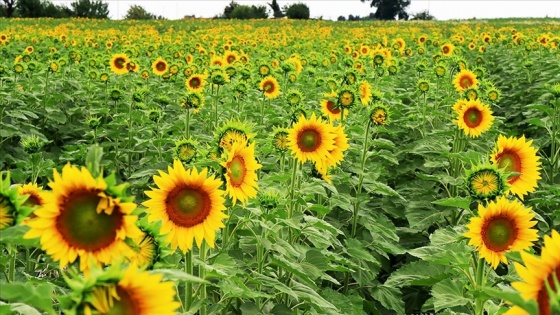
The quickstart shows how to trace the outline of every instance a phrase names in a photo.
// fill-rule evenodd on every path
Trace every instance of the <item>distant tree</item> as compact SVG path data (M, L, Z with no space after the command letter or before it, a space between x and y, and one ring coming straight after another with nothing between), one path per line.
M342 16L339 16L337 20L338 21L346 21L346 17Z
M18 0L16 4L16 10L19 17L29 18L48 17L59 18L63 18L72 16L72 11L67 7L60 5L54 5L52 2L43 0Z
M376 19L383 20L393 20L397 17L400 19L408 20L408 15L405 10L410 4L412 0L361 0L362 2L371 1L371 7L376 7L377 9L374 15Z
M79 17L85 17L90 18L103 19L108 18L109 13L108 4L100 0L77 0L73 2L72 1L71 6L73 10L74 16Z
M284 6L284 11L286 16L291 19L309 19L310 15L310 11L308 6L306 4L302 3L296 3L288 6Z
M430 14L428 10L424 10L426 11L423 11L413 14L411 20L435 20L435 18L434 16Z
M261 5L257 6L251 5L253 6L243 5L236 5L233 11L231 12L230 17L233 19L264 19L268 18L268 13L266 7Z
M231 1L229 5L224 8L224 10L223 17L228 19L232 18L232 13L237 6L240 6L235 1Z
M10 17L12 17L15 10L15 4L16 0L2 0L3 6L2 5L3 16Z
M356 20L356 16L355 18L354 16L350 14L348 17L348 21L355 21Z
M273 11L273 17L276 18L280 18L284 17L284 14L281 9L279 5L276 0L273 0L272 3L268 3L268 4L271 8Z
M128 10L124 18L130 20L144 20L155 19L156 17L154 14L150 13L143 8L142 6L136 5L132 5Z

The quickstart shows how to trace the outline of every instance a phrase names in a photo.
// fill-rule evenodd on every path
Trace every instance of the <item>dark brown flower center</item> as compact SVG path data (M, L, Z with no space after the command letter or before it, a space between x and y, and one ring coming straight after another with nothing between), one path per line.
M340 113L341 112L340 109L336 108L333 107L335 107L335 103L331 101L327 101L327 102L326 106L328 111L335 115Z
M236 155L232 160L232 161L228 163L228 174L230 179L230 183L234 186L239 187L244 181L247 171L246 167L245 162L242 156Z
M56 218L56 228L65 240L70 246L75 247L89 251L95 251L100 250L112 244L115 240L118 230L120 230L123 224L123 214L119 211L118 206L109 215L105 211L97 212L98 205L102 201L102 197L98 196L101 191L91 190L71 192L68 196L64 196L59 204L61 211L60 215Z
M460 80L460 86L463 88L467 88L473 85L473 80L468 76L463 76Z
M177 225L188 228L202 223L208 216L212 205L209 194L201 187L185 186L179 186L172 190L169 194L166 200L168 218Z
M514 243L517 238L518 233L518 229L514 222L511 218L503 216L494 216L486 219L482 226L481 235L482 233L482 240L488 249L494 252L501 252L506 250Z
M478 127L481 123L483 119L483 115L481 111L479 109L475 108L470 108L465 111L463 118L464 119L464 123L470 128L474 128Z
M156 69L159 71L163 71L166 70L166 65L165 63L160 61L160 63L159 61L156 65Z
M496 160L498 164L498 167L503 169L507 172L512 172L521 173L522 167L521 159L517 153L509 150L505 150L497 156L496 155ZM508 178L508 183L511 184L518 180L521 174L516 174Z
M321 143L321 135L315 130L311 129L307 129L300 132L297 137L298 141L298 146L302 152L312 152L316 150L320 145Z
M115 59L114 63L115 67L119 69L123 69L124 68L126 64L126 60L124 58L120 57L119 57Z

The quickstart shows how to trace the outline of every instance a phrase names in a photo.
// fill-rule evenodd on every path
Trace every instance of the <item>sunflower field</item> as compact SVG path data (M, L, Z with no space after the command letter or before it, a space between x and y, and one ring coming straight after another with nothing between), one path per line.
M560 315L560 23L552 19L502 20L450 22L351 22L268 20L238 21L194 19L175 21L121 21L74 19L0 19L0 314L124 314L133 315L194 314L476 314Z

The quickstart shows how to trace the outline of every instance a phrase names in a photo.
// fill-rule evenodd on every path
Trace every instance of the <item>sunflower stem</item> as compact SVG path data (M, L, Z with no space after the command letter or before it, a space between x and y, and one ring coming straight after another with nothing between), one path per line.
M220 85L218 85L216 89L216 93L214 98L215 122L215 128L219 127L218 126L218 101Z
M360 175L359 173L358 186L356 192L356 199L354 203L354 207L353 211L352 222L351 236L353 239L356 235L357 230L358 216L360 203L360 197L362 189L364 168L365 167L366 155L368 148L369 133L371 125L371 121L369 118L368 121L364 138L363 148L362 149Z
M476 284L476 290L481 290L485 283L484 273L486 265L485 262L483 258L479 258L476 268L476 276L475 280ZM483 315L484 309L485 300L479 297L480 298L476 298L475 305L475 315Z
M193 300L193 291L192 282L188 281L186 281L185 285L184 298L185 302L184 307L184 311L187 312L191 307ZM188 275L193 275L193 260L192 251L190 250L185 253L184 268L185 273L190 274Z
M200 315L207 315L207 306L206 302L207 296L206 285L207 284L204 283L200 284L200 299L204 302L201 304ZM203 242L200 247L199 254L200 260L204 263L206 260L207 249L206 244L207 243ZM204 281L205 277L206 271L201 265L199 268L199 278L203 279Z
M133 121L132 120L133 107L133 103L132 101L129 105L128 127L128 169L127 176L129 177L131 176L132 158L132 125Z
M292 171L291 177L290 196L290 205L288 209L287 218L289 220L291 219L293 215L293 211L295 207L295 184L297 180L297 171L299 164L296 158L293 158ZM291 228L288 227L288 242L290 242L292 237L292 233Z
M265 98L265 94L263 90L262 103L261 101L260 112L260 126L263 127L264 115L264 108Z
M15 269L16 262L17 250L14 249L13 252L10 257L8 269L8 276L7 281L10 283L15 281Z
M187 106L186 112L185 123L185 131L187 141L189 138L190 140L190 110Z

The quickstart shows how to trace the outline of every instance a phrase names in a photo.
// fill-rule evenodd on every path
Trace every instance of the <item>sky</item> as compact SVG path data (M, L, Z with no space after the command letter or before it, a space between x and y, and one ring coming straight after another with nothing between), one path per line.
M478 18L476 19L517 17L551 17L560 18L560 0L550 0L544 1L534 0L412 0L407 12L411 14L426 10L438 20L463 19ZM124 17L129 7L134 4L141 5L149 12L170 19L179 19L186 15L193 15L197 17L214 17L222 12L231 0L138 0L134 1L118 0L102 0L109 3L110 19L120 19ZM370 8L370 1L362 2L358 0L309 0L293 1L277 0L281 8L287 4L302 2L309 6L312 19L321 16L325 19L335 20L340 16L356 15L365 16L371 12L375 12L375 8ZM253 5L266 5L273 0L236 0L238 4ZM63 3L69 6L70 1L62 0L51 0L58 4Z

